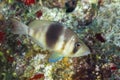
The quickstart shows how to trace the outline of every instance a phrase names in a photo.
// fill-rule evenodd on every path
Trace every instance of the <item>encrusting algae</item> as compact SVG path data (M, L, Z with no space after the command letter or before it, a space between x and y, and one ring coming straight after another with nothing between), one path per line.
M58 63L53 66L57 68L53 70L53 80L64 80L62 79L68 80L72 80L73 70L73 65L72 67L73 62L68 58L62 58L64 59L59 62L56 62Z

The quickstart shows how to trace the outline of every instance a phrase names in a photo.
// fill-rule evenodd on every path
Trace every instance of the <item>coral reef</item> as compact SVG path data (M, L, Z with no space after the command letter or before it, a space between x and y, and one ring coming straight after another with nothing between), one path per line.
M0 72L0 79L3 80L120 80L120 4L119 6L120 2L119 0L78 0L74 11L66 14L66 10L64 0L56 0L56 3L54 0L48 1L50 0L45 0L46 1L42 2L43 0L0 0L0 67L1 65ZM44 20L57 21L62 22L66 27L71 28L77 35L78 33L79 38L82 39L89 48L91 50L91 54L87 56L80 57L74 58L68 58L66 57L62 59L62 60L55 63L50 63L49 64L48 59L50 55L50 51L46 50L39 46L27 36L23 35L17 35L12 33L11 30L12 26L10 21L9 18L12 18L15 17L22 22L27 25L28 24L32 21L36 19Z

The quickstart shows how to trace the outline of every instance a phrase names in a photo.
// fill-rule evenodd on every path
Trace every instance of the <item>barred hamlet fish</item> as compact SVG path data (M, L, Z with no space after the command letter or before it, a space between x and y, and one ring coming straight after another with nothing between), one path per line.
M55 62L60 60L64 57L75 57L84 56L90 54L90 50L88 48L78 37L72 30L66 27L61 23L52 21L46 21L36 20L30 23L28 26L15 19L11 19L11 21L13 25L13 33L16 34L25 34L31 36L35 41L36 39L36 41L38 45L51 51L52 54L51 55L49 59L49 62Z

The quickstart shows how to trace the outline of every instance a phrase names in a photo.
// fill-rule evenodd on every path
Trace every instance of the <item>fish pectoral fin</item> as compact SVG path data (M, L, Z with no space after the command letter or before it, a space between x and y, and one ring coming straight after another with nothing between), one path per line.
M52 54L49 59L49 62L55 62L60 61L63 57L64 56L60 53L55 53L57 52L53 53Z

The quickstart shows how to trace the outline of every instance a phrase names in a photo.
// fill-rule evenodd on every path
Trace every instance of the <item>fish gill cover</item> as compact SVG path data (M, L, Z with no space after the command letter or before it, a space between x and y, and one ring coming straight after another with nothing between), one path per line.
M71 0L72 2L69 0L0 0L0 80L120 80L120 4L120 0ZM11 32L13 27L11 23L10 18L17 18L17 20L22 22L27 25L34 20L44 20L57 21L61 22L67 27L71 29L77 34L78 34L79 38L83 40L85 44L90 48L91 54L87 55L87 56L71 58L66 57L59 61L55 63L49 63L48 60L50 51L38 46L29 36L24 35L20 35L14 34ZM75 8L72 12L66 13L66 9L65 4L72 6ZM78 3L75 7L74 3Z

